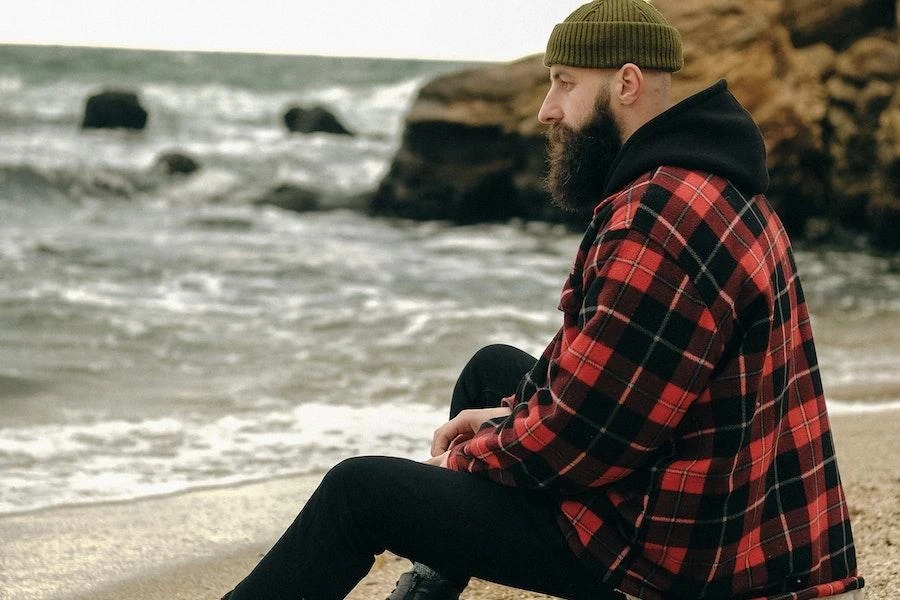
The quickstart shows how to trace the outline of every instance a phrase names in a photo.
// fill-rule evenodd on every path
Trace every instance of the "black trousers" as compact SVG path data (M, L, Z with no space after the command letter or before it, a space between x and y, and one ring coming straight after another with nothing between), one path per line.
M514 587L571 599L621 599L622 595L592 578L569 547L556 520L558 511L555 502L544 493L501 486L472 474L453 471L405 459L385 457L360 457L344 460L328 472L297 518L251 573L233 590L230 600L328 600L344 598L369 571L376 555L386 550L430 566L463 589L471 576ZM497 407L501 398L512 394L521 378L537 359L511 346L494 345L478 351L462 371L451 398L451 418L465 408Z

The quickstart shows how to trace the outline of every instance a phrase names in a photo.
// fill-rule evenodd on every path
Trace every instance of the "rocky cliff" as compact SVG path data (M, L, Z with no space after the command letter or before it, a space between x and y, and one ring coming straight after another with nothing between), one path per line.
M655 0L656 4L685 37L685 68L673 78L676 101L724 77L733 92L754 116L765 136L772 182L768 195L793 235L828 240L840 231L867 232L874 245L893 250L900 248L900 96L897 85L900 74L896 0L836 0L827 3L811 0ZM490 66L439 78L425 86L408 114L402 147L370 204L373 213L472 222L518 217L583 223L583 218L565 214L548 206L541 181L544 171L544 137L536 116L547 87L547 73L538 55L505 65Z

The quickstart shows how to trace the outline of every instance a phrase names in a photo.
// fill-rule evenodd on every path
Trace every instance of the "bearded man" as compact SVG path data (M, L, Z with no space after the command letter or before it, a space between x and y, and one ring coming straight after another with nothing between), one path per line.
M682 67L681 38L656 9L642 0L596 0L576 10L552 31L545 57L552 81L538 118L549 126L549 186L555 203L572 208L593 207L593 216L561 294L562 327L538 360L508 345L479 350L462 372L451 399L451 420L435 432L429 464L387 457L356 457L334 466L283 537L230 595L231 600L342 599L371 568L375 555L386 549L417 562L391 595L390 600L455 600L471 576L565 598L598 600L631 596L647 600L699 598L861 598L848 512L840 482L806 307L785 231L763 195L768 183L762 134L722 81L672 106L670 99L671 74Z

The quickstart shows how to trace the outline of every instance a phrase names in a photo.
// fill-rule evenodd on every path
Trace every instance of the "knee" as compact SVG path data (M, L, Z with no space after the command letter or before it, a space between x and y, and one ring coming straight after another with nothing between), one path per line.
M330 497L336 500L340 496L352 503L363 501L372 495L381 493L379 488L388 477L393 459L383 456L360 456L345 459L333 466L325 475L319 487L325 489Z
M335 488L354 487L371 469L371 457L361 456L363 457L353 457L345 459L335 465L327 472L320 485Z
M499 363L506 362L512 352L519 352L515 347L504 344L491 344L480 349L474 354L467 364L466 368L471 369L481 369L487 367L495 366Z

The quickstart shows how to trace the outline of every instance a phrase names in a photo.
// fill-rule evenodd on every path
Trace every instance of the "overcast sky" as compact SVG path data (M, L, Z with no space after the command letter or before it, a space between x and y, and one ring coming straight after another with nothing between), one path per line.
M510 60L542 51L552 28L585 0L291 0L63 0L16 0L5 4L0 22L0 43L77 45L198 50L270 52L274 53L482 60Z

